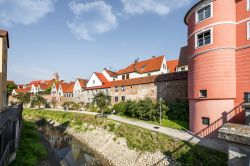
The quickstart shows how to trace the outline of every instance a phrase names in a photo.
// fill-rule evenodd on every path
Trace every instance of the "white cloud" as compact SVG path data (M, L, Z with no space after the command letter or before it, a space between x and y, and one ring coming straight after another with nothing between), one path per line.
M191 0L121 0L121 1L124 6L124 12L131 15L148 13L149 12L154 13L160 15L166 15L170 13L173 9L181 7L190 3Z
M116 29L117 25L118 25L116 16L112 13L112 7L104 2L105 1L97 1L86 3L82 3L74 1L72 1L69 5L70 10L73 12L74 16L72 20L67 22L67 25L76 38L80 40L81 39L91 41L91 40L95 40L94 36L98 34L100 34Z
M40 18L41 20L45 15L54 10L54 4L55 0L0 0L0 24L1 24L5 26L9 26L15 24L22 24L27 25L38 22Z

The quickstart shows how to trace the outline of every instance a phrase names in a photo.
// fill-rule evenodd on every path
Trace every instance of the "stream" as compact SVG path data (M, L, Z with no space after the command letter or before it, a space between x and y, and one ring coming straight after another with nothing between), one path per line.
M97 159L97 155L90 149L85 145L80 142L73 137L69 135L65 134L63 129L59 127L55 127L51 125L46 125L39 129L40 130L44 137L49 143L55 155L61 166L101 166L103 165L101 161Z

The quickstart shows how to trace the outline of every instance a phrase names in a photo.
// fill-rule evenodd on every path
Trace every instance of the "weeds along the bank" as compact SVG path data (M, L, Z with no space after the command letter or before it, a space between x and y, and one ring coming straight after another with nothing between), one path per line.
M227 158L226 154L195 145L190 143L174 139L166 135L150 131L142 128L103 118L96 118L95 116L91 115L82 114L66 112L57 111L39 110L24 110L24 117L28 119L45 119L49 121L53 120L61 124L67 124L67 126L73 128L77 132L83 131L93 130L97 127L103 128L115 134L116 138L122 137L126 139L129 148L134 149L141 151L148 151L153 152L159 150L164 153L172 157L173 160L177 161L186 165L226 165Z
M35 124L35 123L28 121L23 121L23 125L20 143L20 145L17 151L17 155L16 160L10 165L13 166L33 166L38 165L40 161L44 160L47 156L48 155L45 149L45 148L40 141L41 141L41 136L37 130Z

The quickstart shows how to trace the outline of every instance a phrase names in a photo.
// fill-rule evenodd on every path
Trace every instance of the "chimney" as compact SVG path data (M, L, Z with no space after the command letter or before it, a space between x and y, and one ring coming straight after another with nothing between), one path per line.
M156 57L154 56L152 56L152 59Z

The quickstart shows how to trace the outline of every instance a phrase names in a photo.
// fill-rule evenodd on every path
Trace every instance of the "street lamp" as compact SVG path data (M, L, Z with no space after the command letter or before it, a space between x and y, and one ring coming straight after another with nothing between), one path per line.
M160 113L160 125L163 125L161 124L162 120L162 104L163 100L162 97L160 97L159 101L160 107L159 105Z

